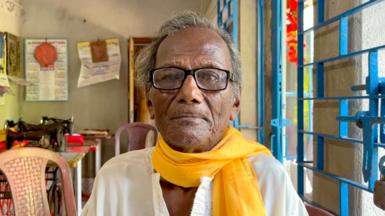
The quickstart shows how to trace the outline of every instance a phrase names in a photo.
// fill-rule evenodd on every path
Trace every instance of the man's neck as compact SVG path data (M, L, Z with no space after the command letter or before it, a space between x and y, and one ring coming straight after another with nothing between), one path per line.
M185 216L190 214L194 200L197 189L196 187L188 188L182 187L171 183L162 178L161 177L160 182L160 183L162 190L163 197L165 201L167 208L169 212L170 216Z

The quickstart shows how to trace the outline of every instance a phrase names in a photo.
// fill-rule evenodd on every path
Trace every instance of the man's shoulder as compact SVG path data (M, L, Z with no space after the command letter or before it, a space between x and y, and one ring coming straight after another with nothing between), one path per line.
M152 195L152 174L151 157L153 148L146 149L128 152L115 157L106 162L98 173L95 179L91 196L87 204L83 210L85 213L82 215L142 215L137 213L139 212L149 216L152 211L152 200L147 199Z
M126 175L130 173L137 173L135 174L145 173L152 174L151 161L151 155L154 148L147 148L145 149L137 150L124 153L112 158L104 164L98 175L103 175L116 174L122 174Z
M286 171L285 170L282 164L272 156L263 153L259 153L261 154L254 155L250 157L249 158L250 163L252 164L254 168L255 168L262 169L260 168L269 169L273 169L279 172L284 171Z
M286 181L288 180L288 177L284 166L277 160L272 156L271 156L264 154L259 154L249 158L249 160L251 164L254 169L259 180L266 183L270 183Z
M308 215L302 201L299 197L288 175L284 166L277 160L273 156L269 156L265 154L259 154L249 158L250 161L256 173L260 191L263 198L267 215L290 215L306 216Z

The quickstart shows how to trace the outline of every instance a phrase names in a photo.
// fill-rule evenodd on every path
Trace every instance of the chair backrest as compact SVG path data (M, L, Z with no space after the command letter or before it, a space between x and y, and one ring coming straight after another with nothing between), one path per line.
M57 165L61 172L65 206L67 215L76 215L76 211L73 187L71 177L70 170L65 160L58 154L52 151L40 148L32 147L23 147L21 148L8 150L0 154L0 168L6 177L10 186L15 210L15 215L41 215L50 216L50 211L47 198L46 185L46 176L45 172L47 163L49 161Z
M128 123L123 125L118 128L115 134L115 155L119 155L120 153L120 140L122 132L126 131L128 137L127 146L128 151L142 149L148 146L146 146L146 141L149 134L152 130L154 136L152 141L150 145L149 146L154 146L157 140L158 133L155 127L149 124L138 122L134 122L136 123Z
M309 215L310 216L333 216L335 215L323 209L316 206L312 205L308 203L305 203L305 206L307 211Z

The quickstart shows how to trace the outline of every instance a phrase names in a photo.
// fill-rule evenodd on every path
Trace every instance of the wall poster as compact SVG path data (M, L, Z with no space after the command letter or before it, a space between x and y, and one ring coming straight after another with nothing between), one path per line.
M20 71L20 49L19 38L16 36L7 32L5 35L5 40L6 62L5 66L6 70L5 70L8 76L14 76L19 77L21 76Z
M61 39L25 39L25 74L27 82L30 82L30 85L26 86L26 101L63 101L68 100L68 65L67 44L67 40Z

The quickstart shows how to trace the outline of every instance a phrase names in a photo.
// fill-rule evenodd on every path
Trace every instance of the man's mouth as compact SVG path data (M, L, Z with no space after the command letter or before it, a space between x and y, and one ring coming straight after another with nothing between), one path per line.
M209 120L205 117L201 115L193 114L179 114L181 115L174 116L169 119L174 120L189 120L193 121L198 120L203 120L207 121Z

